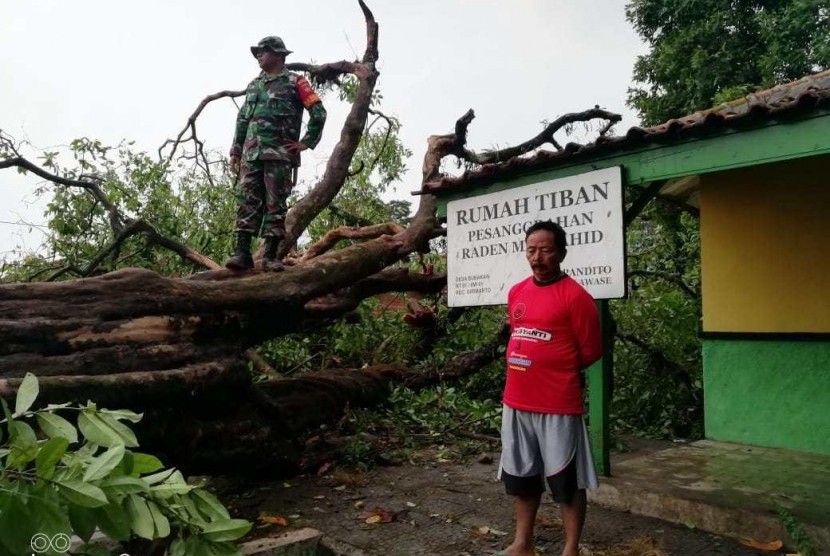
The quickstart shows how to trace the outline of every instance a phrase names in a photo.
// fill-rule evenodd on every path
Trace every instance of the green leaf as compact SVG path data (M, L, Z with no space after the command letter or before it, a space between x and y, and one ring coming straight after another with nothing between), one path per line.
M151 485L157 484L164 481L173 475L176 470L175 468L171 468L154 474L143 476L142 479Z
M73 530L84 542L88 542L98 526L97 509L93 509L70 504L68 507L68 514Z
M10 421L8 424L10 440L10 452L6 462L9 467L15 467L21 469L27 464L36 458L38 451L37 439L34 430L26 423L18 421Z
M141 414L130 411L125 409L117 410L102 409L99 411L103 414L109 415L119 420L126 420L135 423L140 422L143 417L143 413Z
M161 499L166 499L178 494L187 494L194 488L186 484L174 483L161 483L150 488L153 495Z
M167 502L169 507L173 508L189 522L196 525L200 525L209 521L230 516L224 516L210 517L206 520L204 515L200 512L189 493L186 495L175 495L172 500Z
M125 541L129 539L131 535L130 518L124 509L119 504L111 503L105 506L97 508L94 510L97 523L102 532L111 538L117 541Z
M222 503L214 496L209 492L200 488L198 488L191 491L190 499L194 501L197 508L206 518L212 521L223 519L230 519L229 513Z
M30 542L36 531L33 530L33 517L23 502L22 493L15 493L4 496L0 501L0 547L5 548L5 554L12 555L23 555L30 554Z
M146 482L138 478L127 476L119 476L109 478L101 482L99 485L105 492L113 492L122 495L140 493L148 493L150 489Z
M33 519L32 527L39 533L46 535L51 538L53 548L68 548L71 541L70 536L72 532L71 524L67 513L61 505L60 495L45 483L40 483L32 490L27 502L28 509ZM47 553L56 555L65 553L59 550L54 550ZM62 535L58 540L55 535Z
M131 528L137 536L147 539L153 539L155 528L153 518L147 503L144 499L135 494L129 494L125 501L125 508L131 523Z
M163 469L164 466L160 460L154 456L142 453L133 453L133 467L131 474L136 477L140 476L146 473L152 473L161 469Z
M206 539L216 542L229 541L237 540L245 535L252 528L252 523L242 519L221 519L202 526L202 530Z
M69 421L62 417L53 413L44 412L42 413L37 413L36 418L40 429L50 438L62 437L66 439L72 444L78 441L77 429Z
M36 473L38 477L49 479L54 475L55 467L65 453L69 443L68 439L61 437L58 437L50 439L41 445L36 457Z
M18 416L28 411L37 397L39 392L39 387L37 378L31 373L27 373L18 388L15 406L15 415Z
M189 556L192 552L187 551L187 542L180 537L174 540L170 547L169 552L169 556Z
M57 483L58 488L60 492L68 501L83 507L93 508L106 505L109 503L104 492L99 487L77 480L69 480Z
M120 468L120 474L128 476L132 474L134 466L134 457L133 452L127 450L121 463Z
M147 502L154 523L156 538L164 538L170 535L170 525L168 520L156 503L152 501Z
M91 464L87 468L83 478L84 481L92 481L104 478L122 462L126 448L122 445L118 445L109 449L99 456L95 458Z
M124 444L128 447L136 447L139 445L136 437L133 431L126 425L109 415L103 413L96 415L104 424L115 432L121 439Z
M110 447L125 443L117 432L105 424L97 414L91 411L83 410L78 417L78 425L81 432L88 441L101 446Z
M0 408L1 406L6 420L10 422L13 418L8 406L8 405L5 399L0 397Z

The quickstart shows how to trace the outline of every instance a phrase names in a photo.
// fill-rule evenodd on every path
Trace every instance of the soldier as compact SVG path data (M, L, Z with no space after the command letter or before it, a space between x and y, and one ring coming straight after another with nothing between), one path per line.
M238 113L235 134L230 153L231 170L238 176L237 197L238 202L235 253L224 263L227 268L235 270L252 269L251 238L260 231L266 245L262 265L264 271L284 271L284 265L276 258L280 242L285 236L286 201L294 184L292 178L293 169L300 165L300 152L318 145L326 119L326 112L320 99L303 76L288 72L285 68L285 57L291 53L279 37L269 35L250 48L262 71L247 87L245 101ZM305 136L300 140L300 132L304 107L310 115Z

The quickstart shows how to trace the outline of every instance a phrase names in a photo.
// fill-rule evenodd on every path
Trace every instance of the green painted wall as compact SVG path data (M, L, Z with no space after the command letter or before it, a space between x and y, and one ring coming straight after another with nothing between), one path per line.
M754 340L703 340L705 428L707 438L717 440L830 454L830 341Z

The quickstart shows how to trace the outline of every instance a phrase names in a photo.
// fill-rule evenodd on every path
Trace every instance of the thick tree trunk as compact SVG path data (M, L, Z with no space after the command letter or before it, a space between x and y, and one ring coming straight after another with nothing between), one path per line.
M330 372L306 377L253 384L242 351L266 339L301 329L314 321L352 309L366 296L403 287L435 292L444 287L445 277L416 275L399 268L376 272L398 257L405 240L385 237L353 247L326 254L279 274L263 273L230 277L226 271L209 272L189 280L166 278L150 271L131 269L87 279L58 283L0 285L0 396L11 398L26 371L38 375L41 387L40 404L94 400L100 407L127 408L147 414L138 429L143 448L161 454L171 463L192 472L249 472L290 473L296 470L305 431L341 416L346 406L372 405L385 398L391 381L422 384L439 379L436 373L422 375L396 367ZM481 360L468 355L451 374L462 374L481 367Z

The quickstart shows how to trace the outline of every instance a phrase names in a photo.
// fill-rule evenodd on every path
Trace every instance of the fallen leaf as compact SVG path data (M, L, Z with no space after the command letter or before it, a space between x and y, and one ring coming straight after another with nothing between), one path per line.
M317 475L320 476L324 475L332 466L332 462L328 462L321 465L317 472Z
M276 515L266 515L264 514L259 516L259 520L265 523L283 526L288 526L288 520L284 517Z
M371 510L367 510L361 513L359 517L367 523L390 523L396 519L396 513L377 507L376 507Z
M501 537L502 536L506 536L508 533L486 526L484 526L477 528L477 532L483 535L492 535Z
M346 485L339 485L341 486L334 487L333 491L334 490L339 491L342 491L346 489Z
M322 495L317 495L313 497L313 499L318 500L324 499L326 498L325 495L320 494Z
M740 541L743 545L757 550L769 552L774 552L780 550L783 546L783 541L777 540L767 542L763 542L757 541L753 539L742 538Z
M412 502L407 501L406 504L406 506L412 508L417 507L417 504Z
M361 509L364 507L365 503L365 502L361 500L357 500L353 505L355 509Z

